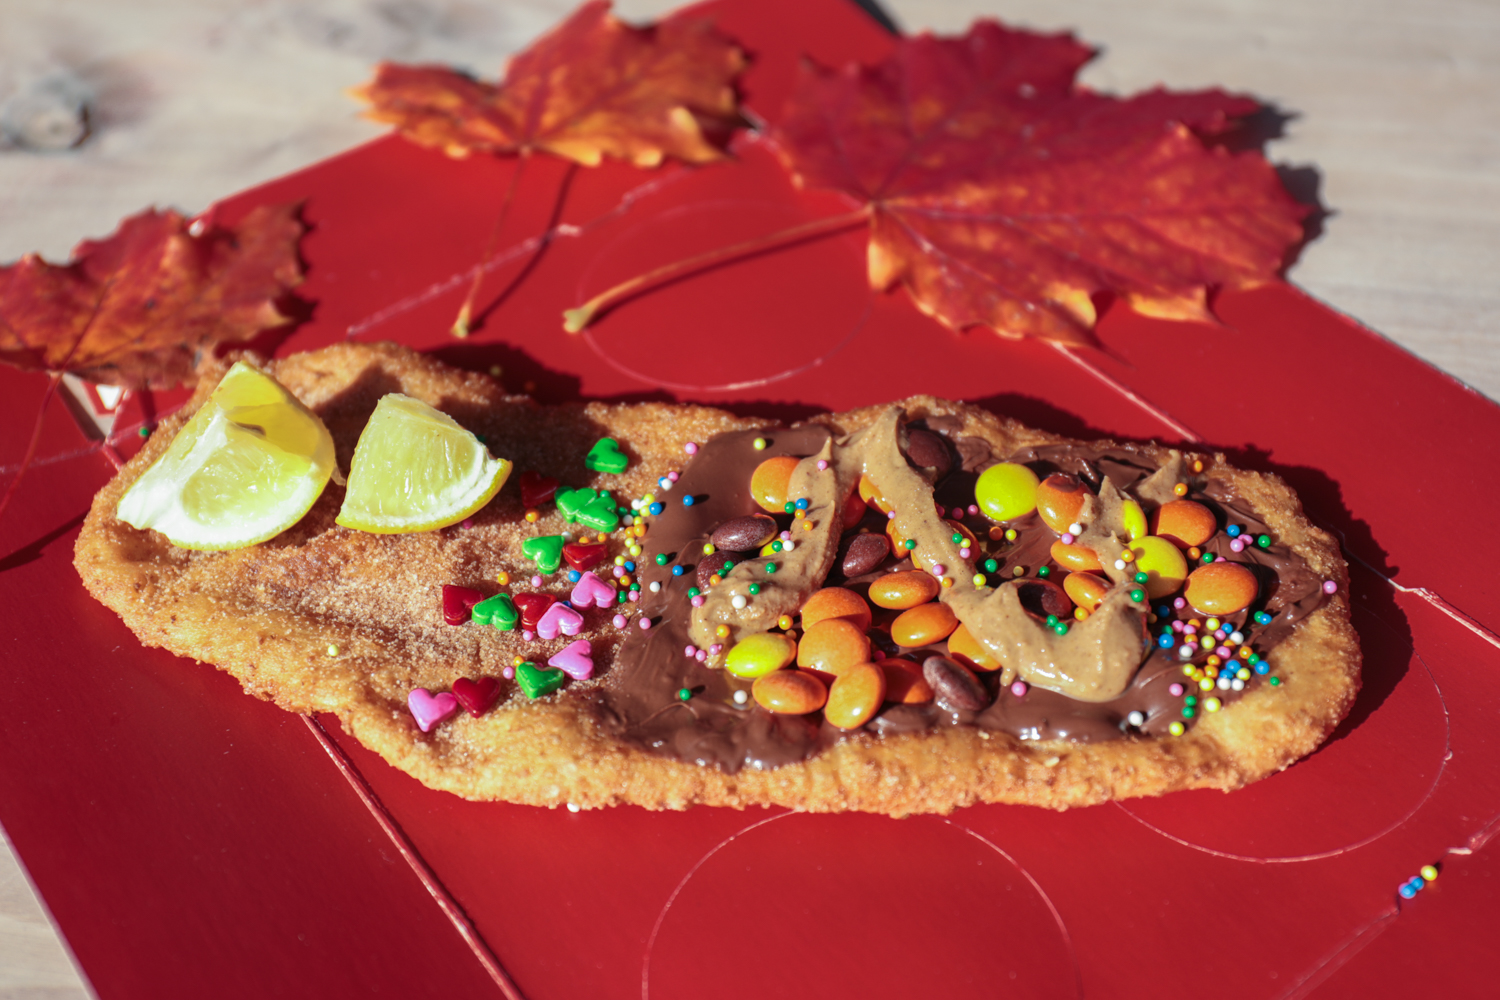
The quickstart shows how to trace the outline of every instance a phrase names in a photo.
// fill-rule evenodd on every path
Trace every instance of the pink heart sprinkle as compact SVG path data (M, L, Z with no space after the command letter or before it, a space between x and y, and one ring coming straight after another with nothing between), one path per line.
M570 599L575 607L584 608L594 606L605 608L612 606L615 600L615 588L604 582L593 571L583 573L571 592Z
M548 665L558 668L576 680L586 680L592 675L593 665L589 640L580 639L570 644L547 660Z
M427 733L437 724L453 716L459 708L458 700L452 693L444 692L434 696L427 689L417 688L410 692L408 698L409 710L422 731Z
M556 603L550 606L537 624L537 634L544 639L555 639L560 634L575 635L582 629L583 617L579 612L561 603Z

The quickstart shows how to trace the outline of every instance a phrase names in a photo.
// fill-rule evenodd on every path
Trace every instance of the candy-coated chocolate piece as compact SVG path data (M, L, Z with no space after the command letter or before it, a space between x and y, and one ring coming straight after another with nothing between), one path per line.
M855 492L851 492L843 507L843 527L845 531L858 524L868 510L868 504Z
M872 506L882 513L889 513L891 508L869 477L862 474L858 483L857 492L859 496L868 506Z
M535 632L544 639L556 639L560 634L575 635L582 629L583 618L580 613L567 605L559 602L550 606L538 621Z
M1050 554L1052 560L1064 568L1074 572L1085 571L1097 571L1103 569L1102 563L1093 549L1082 545L1065 543L1059 540L1051 545Z
M726 521L714 530L709 540L716 549L737 552L753 551L775 538L779 531L776 521L766 514L752 514Z
M1064 618L1072 614L1074 605L1064 589L1050 579L1031 578L1019 581L1018 586L1020 602L1026 610L1041 617L1053 616Z
M1254 601L1259 588L1255 575L1244 566L1234 562L1222 561L1199 567L1188 576L1184 596L1194 609L1205 614L1230 615L1242 610Z
M1122 522L1130 541L1136 541L1148 535L1148 524L1146 516L1140 504L1132 498L1123 500L1122 509Z
M501 593L481 601L472 608L472 617L475 622L482 624L488 624L501 631L514 630L520 618L520 613L511 596Z
M495 677L482 677L477 682L464 677L455 680L452 686L452 692L461 707L474 717L480 717L495 704L500 695L500 683Z
M585 466L592 470L612 474L622 474L628 466L629 460L614 439L605 437L594 444L585 457Z
M891 551L888 539L882 534L863 533L854 536L848 543L841 566L845 578L859 577L875 570L889 556Z
M1132 542L1131 549L1135 556L1135 571L1147 573L1148 579L1144 586L1149 597L1154 600L1171 595L1181 588L1188 573L1188 567L1181 550L1169 540L1156 536L1147 536Z
M886 686L885 700L900 704L917 704L929 702L933 699L933 692L931 687L923 676L921 667L912 661L897 657L889 657L877 662L885 676Z
M522 628L529 631L535 631L542 616L552 604L556 603L557 599L555 595L542 593L519 593L512 598L519 613Z
M422 732L427 733L436 725L454 715L457 711L459 706L457 698L451 693L445 692L434 695L422 688L416 688L408 694L408 708Z
M483 600L482 593L471 588L445 584L442 588L442 604L444 619L449 625L460 625L470 621L472 608Z
M875 663L864 662L852 666L836 677L828 692L824 712L825 718L838 729L851 730L864 725L880 707L886 696L885 674Z
M1059 533L1066 532L1069 526L1078 521L1081 509L1086 498L1091 495L1085 486L1074 476L1063 474L1054 474L1041 482L1036 488L1035 499L1037 513L1048 527Z
M539 569L548 573L555 572L559 569L562 559L562 549L565 542L564 536L557 535L526 538L522 545L522 552L528 558L532 559Z
M888 574L872 582L868 592L870 601L880 607L891 609L909 609L929 601L936 597L940 589L940 584L932 575L918 570L912 570Z
M920 428L908 428L906 454L913 463L920 468L931 470L934 480L939 479L951 469L953 460L949 444L943 436L935 432Z
M1108 580L1087 572L1071 572L1064 578L1063 585L1066 594L1078 606L1092 612L1108 593L1110 586Z
M828 618L806 628L797 648L797 666L836 676L853 665L868 661L870 657L870 644L864 630L849 620L842 618Z
M777 671L757 677L752 686L752 694L758 704L772 713L798 715L810 713L823 707L827 698L827 690L819 679L808 671L793 669Z
M1023 516L1036 509L1039 478L1029 467L1015 463L1001 463L984 470L980 475L975 486L976 502L985 515L994 521L1009 521Z
M923 675L934 692L934 697L939 706L949 711L961 711L976 712L983 710L990 702L988 693L972 672L952 659L944 656L930 656L923 662Z
M1151 521L1151 534L1165 538L1179 546L1185 548L1204 545L1217 531L1217 522L1214 514L1207 507L1192 500L1178 499L1166 503L1153 513Z
M536 699L554 692L565 683L567 676L561 670L543 667L530 661L519 664L515 669L515 679L522 690L529 698Z
M948 637L947 643L949 656L971 669L990 671L998 670L1001 665L986 648L981 645L964 624L960 623Z
M948 637L958 626L958 618L947 604L933 602L915 607L905 611L891 623L891 637L898 645L909 648L923 646L938 642Z
M619 518L615 502L606 491L599 491L587 488L571 489L564 488L557 491L555 501L558 510L568 522L580 522L597 531L612 531L619 525Z
M585 680L591 677L594 665L592 659L591 646L588 640L579 639L565 647L547 660L548 666L558 668L576 680Z
M960 522L950 519L946 519L945 524L953 534L959 535L961 540L954 543L961 548L968 547L973 554L978 551L977 539L969 528Z
M812 594L804 604L800 612L802 628L807 629L824 620L835 619L846 619L863 634L870 628L872 621L872 612L865 600L853 591L838 587L826 587Z
M519 483L523 507L528 509L535 508L553 499L560 482L556 478L544 476L532 470L526 470L519 475Z
M748 636L733 646L726 655L725 668L734 675L746 678L756 678L778 671L792 663L797 654L798 644L786 635L778 633L759 633Z
M762 461L752 473L750 485L751 497L764 509L773 513L783 513L788 497L789 481L800 460L792 456L778 456Z
M612 606L616 601L616 588L602 580L593 571L583 572L570 594L570 601L576 609L594 606L605 608Z
M562 552L564 560L572 569L582 572L592 568L604 560L607 554L607 547L603 544L571 542L564 545Z

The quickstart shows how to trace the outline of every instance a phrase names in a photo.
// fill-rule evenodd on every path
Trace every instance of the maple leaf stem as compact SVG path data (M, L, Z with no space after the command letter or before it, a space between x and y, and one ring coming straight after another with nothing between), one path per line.
M867 223L872 210L867 206L849 213L796 225L784 230L699 254L665 265L618 284L594 297L582 305L564 312L564 329L569 333L579 333L588 326L601 314L619 303L667 282L730 261L823 235L827 235Z
M4 515L19 484L33 460L37 451L47 408L63 376L63 371L54 371L50 373L49 382L38 408L29 444L18 469L0 500L0 519Z
M519 161L509 180L503 202L495 223L491 230L481 258L474 271L474 277L467 295L451 329L452 335L460 339L468 337L471 331L472 314L487 266L492 258L518 186L519 179L529 159L530 149L522 149L519 155Z

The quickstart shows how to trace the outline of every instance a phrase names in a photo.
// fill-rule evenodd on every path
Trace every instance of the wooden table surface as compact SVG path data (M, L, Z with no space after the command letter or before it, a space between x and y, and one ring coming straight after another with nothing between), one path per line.
M1183 89L1217 85L1256 96L1290 117L1267 152L1316 195L1331 215L1288 274L1293 282L1489 397L1500 395L1500 100L1500 4L1482 0L1138 0L881 0L894 22L906 31L960 32L978 15L1049 32L1068 29L1103 50L1082 78L1096 89L1128 93L1160 83ZM439 0L401 5L352 0L234 2L224 0L5 0L0 24L0 127L27 94L84 94L92 107L92 134L78 149L40 153L0 142L0 262L34 250L60 261L80 238L104 235L123 217L153 203L195 212L220 197L331 155L382 131L356 118L342 90L363 80L375 59L451 62L493 77L503 58L570 11L568 0ZM13 858L0 851L0 1000L71 1000L91 995ZM629 19L650 19L672 7L661 0L629 0L616 6Z

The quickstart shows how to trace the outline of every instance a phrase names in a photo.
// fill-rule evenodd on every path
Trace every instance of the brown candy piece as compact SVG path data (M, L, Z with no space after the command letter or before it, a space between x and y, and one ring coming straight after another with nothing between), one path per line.
M937 705L949 711L979 712L989 704L988 694L974 674L954 660L944 656L935 655L927 658L923 664L923 676L933 690Z
M951 468L952 463L951 452L945 439L940 435L931 431L919 428L910 428L908 434L907 457L917 466L934 470L938 479L944 476Z
M1043 618L1053 614L1062 619L1069 617L1073 611L1073 603L1064 588L1048 579L1035 578L1023 580L1018 587L1020 604L1029 612Z
M708 589L711 585L711 577L716 574L722 578L736 561L725 552L717 551L711 554L703 556L697 564L696 573L699 589Z
M865 533L854 536L850 541L842 561L842 572L846 578L855 578L872 572L881 565L890 554L890 545L885 535Z
M718 549L736 552L756 550L778 535L777 522L766 514L752 514L725 522L715 529L709 541Z

